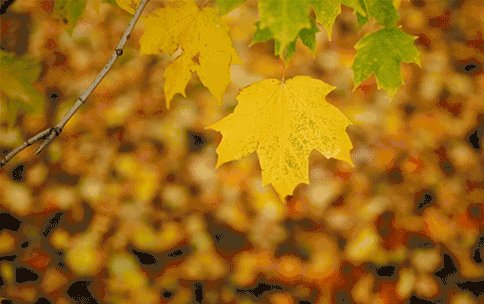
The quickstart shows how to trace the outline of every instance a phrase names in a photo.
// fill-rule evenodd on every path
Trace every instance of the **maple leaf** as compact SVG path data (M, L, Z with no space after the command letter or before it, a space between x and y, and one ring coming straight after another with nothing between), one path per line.
M336 18L341 12L341 6L342 4L354 9L355 12L364 13L363 7L361 5L358 0L311 0L311 3L314 9L316 17L317 22L322 24L326 30L329 38L331 40L332 28Z
M312 50L315 51L316 45L316 39L315 35L319 31L315 22L311 20L311 27L302 29L299 33L298 36L304 44ZM287 45L285 50L281 48L280 41L276 40L274 41L274 45L275 55L283 57L286 59L290 59L294 54L296 50L296 46L297 38ZM250 46L254 44L267 41L273 39L272 34L268 28L262 29L259 21L256 24L256 31L253 36Z
M295 43L301 30L311 27L311 23L309 18L310 2L309 0L294 1L292 0L259 0L258 5L260 20L260 30L268 30L277 44L275 44L275 55L279 54L283 57L290 57L285 54L286 50L291 43Z
M116 0L116 4L117 3L119 7L128 12L131 14L134 14L137 6L140 0Z
M399 18L398 13L392 1L393 0L363 0L364 4L365 4L368 16L374 18L381 24L385 26L392 26L397 22Z
M300 38L304 44L314 51L315 49L315 36L318 31L316 23L321 23L327 31L330 38L333 24L336 18L341 12L341 3L352 8L362 14L366 14L358 0L300 0L296 1L292 0L260 0L258 6L259 10L260 20L256 25L257 29L253 39L252 44L266 41L270 39L274 39L274 51L275 55L288 60L294 53L297 39ZM316 16L315 20L310 15L311 7L314 11Z
M369 18L373 18L382 25L387 27L395 25L399 18L397 8L401 2L397 0L361 0L359 1L362 6L364 11L355 10L356 16L357 14L358 24L361 26L368 22Z
M166 3L166 7L157 10L145 18L145 32L140 39L141 53L146 54L156 54L163 53L173 55L179 48L182 52L164 71L165 82L164 89L168 108L173 97L178 93L186 97L185 89L193 72L197 74L203 85L208 88L212 95L220 102L223 94L230 81L230 65L234 63L240 63L240 59L232 45L227 26L221 21L216 9L210 7L199 9L194 1L170 1Z
M7 121L11 125L13 124L16 114L19 109L30 112L41 110L44 104L43 96L33 87L33 83L38 79L41 69L39 63L29 58L22 58L6 52L0 51L0 73L1 77L0 86L0 118Z
M233 113L219 121L209 127L222 133L222 140L217 149L218 156L217 167L229 161L242 158L253 152L257 152L262 170L262 181L264 185L271 183L282 199L291 193L298 183L308 183L308 176L309 154L315 149L322 153L325 157L334 158L352 163L349 152L352 148L351 142L345 131L346 127L351 124L350 120L335 107L324 101L324 97L335 88L319 80L306 76L297 76L284 82L274 79L268 79L257 82L242 90L237 97L238 104Z
M419 54L413 42L417 38L407 34L395 27L384 28L374 33L364 36L355 46L357 53L352 67L354 75L355 88L365 79L372 74L376 75L378 87L387 90L391 96L395 94L396 90L403 82L400 70L400 63L404 62L408 63L413 62L419 64Z

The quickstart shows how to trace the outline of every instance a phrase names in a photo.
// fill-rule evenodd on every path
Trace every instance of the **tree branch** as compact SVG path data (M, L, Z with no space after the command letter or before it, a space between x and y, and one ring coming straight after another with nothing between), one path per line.
M109 60L94 80L81 94L75 103L62 118L57 125L53 127L40 132L28 139L21 145L14 149L3 158L0 162L0 168L4 166L9 161L17 154L29 146L40 140L44 140L37 150L35 152L37 156L40 153L57 137L58 137L67 123L77 111L85 102L90 95L100 83L108 72L109 72L117 58L123 54L123 49L144 8L149 0L141 0L131 20Z

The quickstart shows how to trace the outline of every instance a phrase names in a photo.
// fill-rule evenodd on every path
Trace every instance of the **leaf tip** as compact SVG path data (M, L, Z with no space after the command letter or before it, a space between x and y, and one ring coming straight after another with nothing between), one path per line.
M357 83L355 82L352 89L352 93L354 93L359 87L360 83Z
M398 87L383 87L383 88L387 93L389 97L390 100L394 98L398 89ZM402 82L399 86L403 85L404 84L403 81Z
M217 160L215 167L217 169L219 169L222 165L226 163L228 161L222 160L220 155L218 155Z

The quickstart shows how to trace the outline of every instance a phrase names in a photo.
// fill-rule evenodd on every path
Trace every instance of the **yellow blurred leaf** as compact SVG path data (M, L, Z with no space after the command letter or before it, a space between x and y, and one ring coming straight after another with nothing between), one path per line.
M120 254L116 254L111 257L108 268L112 275L127 285L134 289L143 287L146 283L146 277L140 270L138 265L133 257L125 253Z
M14 248L15 244L15 238L9 233L5 231L1 231L3 232L0 232L0 254L3 254L11 252Z
M89 275L93 275L97 273L102 265L102 261L100 253L97 247L97 241L95 237L91 236L86 236L78 238L74 241L72 247L67 250L66 258L66 262L75 274L79 276Z
M13 282L15 278L14 269L12 264L3 262L3 263L0 264L0 274L3 279L4 280L8 283L12 283Z
M379 246L379 242L380 240L378 235L374 228L369 227L363 229L357 234L355 238L350 241L346 249L348 258L353 261L358 262L362 262L369 259L376 253Z
M147 250L151 249L155 247L157 242L156 235L155 231L149 226L141 223L137 223L132 229L133 234L132 235L132 241L136 248L143 250Z
M399 275L399 279L396 286L397 290L398 293L401 298L407 298L411 293L414 288L416 277L413 269L409 268L405 268L400 271Z

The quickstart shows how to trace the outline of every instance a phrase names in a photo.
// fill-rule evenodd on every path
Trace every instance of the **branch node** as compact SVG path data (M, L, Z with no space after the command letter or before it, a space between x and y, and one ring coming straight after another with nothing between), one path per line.
M55 127L51 129L54 133L55 131L56 136L60 136L58 135L62 132L62 128L59 127Z

